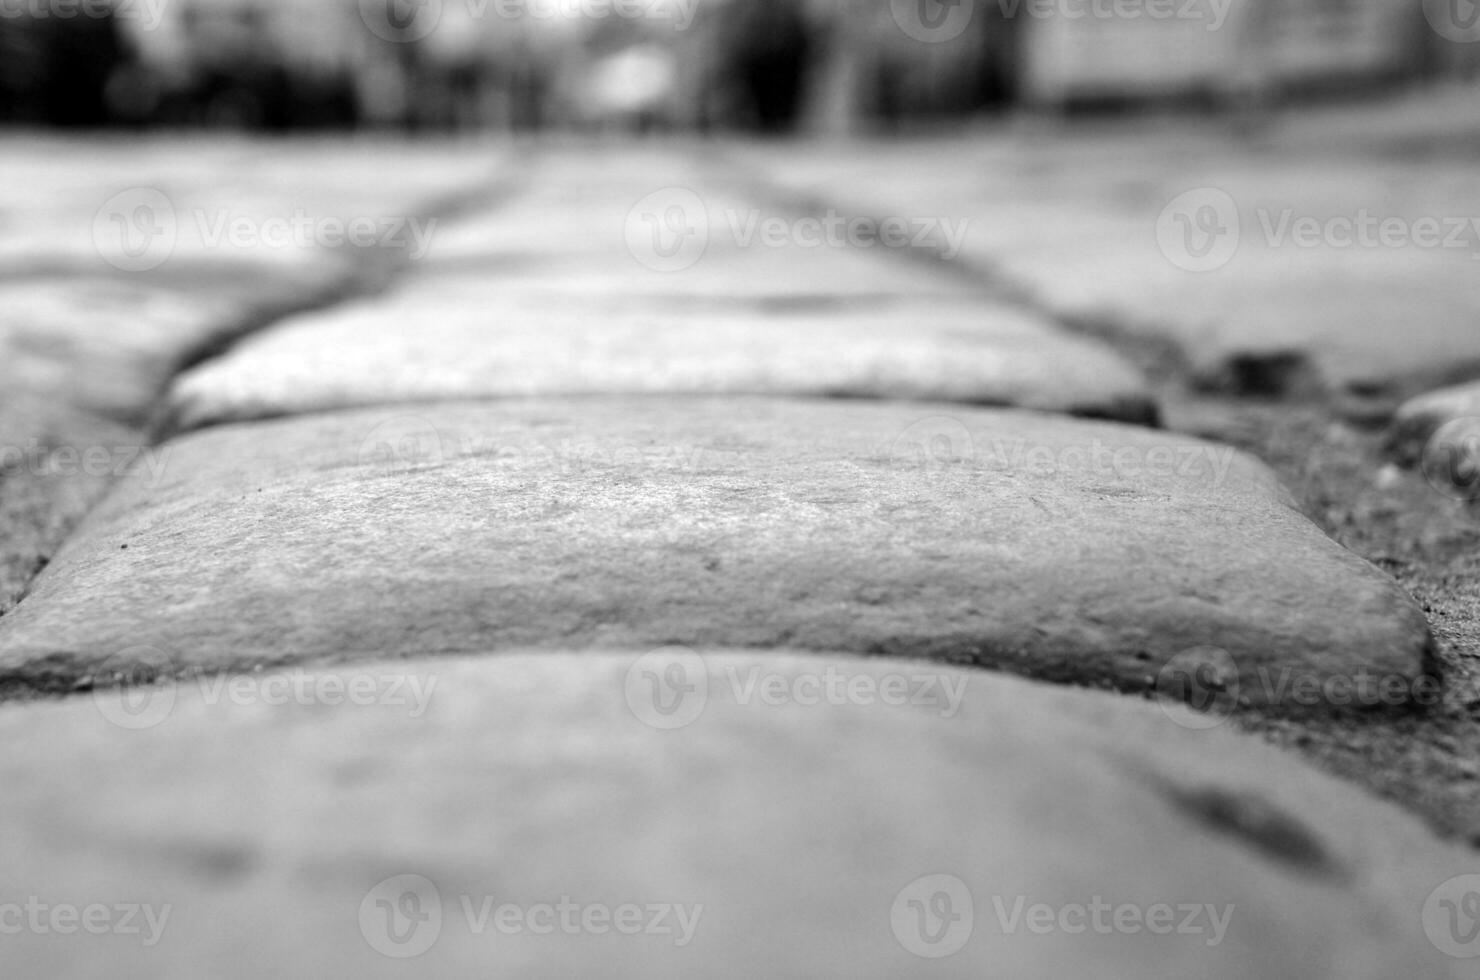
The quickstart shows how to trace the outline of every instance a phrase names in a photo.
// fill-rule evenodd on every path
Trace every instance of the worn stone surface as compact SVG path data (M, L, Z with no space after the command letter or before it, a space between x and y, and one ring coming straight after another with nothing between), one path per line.
M370 247L410 259L425 256L438 226L427 214L475 188L486 187L512 170L504 151L465 142L455 154L436 141L295 141L272 144L226 138L209 141L156 138L107 145L48 138L13 140L0 136L0 179L24 193L0 193L0 280L66 275L110 276L196 295L211 301L226 299L265 315L275 315L343 293L355 274L358 246L348 233L351 223L361 229L359 241L376 240ZM104 176L98 166L103 153L109 165Z
M429 282L470 276L507 294L515 292L555 301L573 296L601 299L645 299L655 303L752 303L760 301L820 304L828 301L914 298L975 297L978 290L962 280L876 254L824 248L711 245L688 266L670 271L651 268L629 253L539 255L522 253L462 256L418 267Z
M177 362L189 353L231 333L245 313L230 303L197 299L120 280L91 278L34 280L0 285L0 306L5 312L0 324L0 386L11 391L21 387L102 415L129 418L145 414L166 386Z
M136 466L148 451L145 430L172 375L191 359L268 320L382 285L387 270L410 257L418 240L405 229L419 216L424 240L433 228L417 207L486 183L504 166L501 153L448 155L428 145L296 141L288 143L161 138L105 142L28 134L20 139L0 136L0 562L0 615L7 611L73 524L115 477ZM343 240L350 222L372 223L378 234L371 246Z
M824 649L960 660L1070 681L1145 689L1172 657L1212 644L1232 657L1213 666L1253 701L1273 699L1282 680L1416 675L1430 643L1422 611L1385 575L1341 549L1295 512L1264 467L1225 448L1139 428L964 407L735 399L591 398L351 412L208 430L167 444L161 467L138 472L96 512L0 629L0 667L18 685L69 685L112 655L142 645L188 666L247 667L267 663L466 652L530 645L629 647L663 643Z
M1389 434L1389 447L1403 462L1412 463L1419 461L1427 444L1441 428L1447 425L1464 426L1471 435L1471 440L1480 440L1480 381L1432 391L1412 399L1401 406L1394 419Z
M1480 281L1473 275L1474 229L1468 225L1474 178L1467 160L1326 153L1300 141L1254 146L1225 132L1171 133L1146 126L1143 132L1020 134L897 146L875 143L817 150L811 167L777 151L749 155L748 167L770 158L763 176L816 204L855 214L953 216L969 223L961 258L968 264L1018 286L1046 312L1120 332L1168 337L1181 346L1200 380L1265 393L1239 376L1250 365L1297 358L1303 369L1271 385L1278 388L1318 384L1365 390L1444 372L1459 364L1480 364L1472 327L1480 311ZM962 165L943 170L925 163L946 154Z
M1469 854L1437 843L1410 818L1251 739L1179 728L1154 705L910 662L774 654L564 654L547 650L530 655L373 667L351 675L260 676L94 695L0 713L0 737L13 749L0 760L0 870L18 902L144 905L131 934L8 935L0 960L8 976L262 977L713 976L838 976L1240 978L1468 977L1426 940L1425 925L1442 930L1444 910L1428 898L1472 864ZM691 686L669 716L656 713L650 681L674 671ZM621 934L604 917L626 903L643 906L640 934Z
M720 310L684 313L566 303L557 306L486 304L475 294L439 303L420 290L396 302L377 300L295 318L241 344L224 357L198 367L177 381L170 398L172 418L181 428L350 406L521 396L630 393L796 395L920 399L1006 405L1146 422L1156 418L1155 401L1138 373L1105 346L1061 333L1046 322L999 305L901 304L881 309L802 313Z
M11 389L0 395L0 617L9 611L85 513L101 498L116 476L143 452L138 432L23 390Z

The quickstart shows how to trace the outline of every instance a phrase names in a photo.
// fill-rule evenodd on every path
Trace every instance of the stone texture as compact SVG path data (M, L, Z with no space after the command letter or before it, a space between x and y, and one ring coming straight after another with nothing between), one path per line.
M370 668L354 674L238 677L230 694L196 682L127 695L138 711L125 714L117 691L0 713L0 737L13 749L0 760L0 864L11 902L147 904L163 931L137 915L139 934L7 935L0 959L7 976L263 977L705 976L1119 978L1379 980L1470 976L1467 963L1443 957L1424 937L1427 897L1474 862L1471 853L1437 843L1412 819L1249 738L1180 729L1149 704L902 661L710 653L682 676L695 684L678 730L651 729L645 671L692 661L545 653ZM1137 912L1118 933L1106 911L1077 935L1003 925L1019 902L1059 909L1096 902ZM684 907L691 929L683 946L673 913L645 935L581 932L585 908L630 904ZM951 931L931 946L912 900L942 910L921 878L954 877ZM890 705L866 694L796 703L830 673L853 691L907 691L916 705ZM1155 905L1173 905L1172 933L1156 935L1138 924ZM575 911L544 936L538 905L564 901ZM745 682L756 677L785 693L745 703ZM421 875L421 906L405 903L401 875ZM405 944L391 942L388 908L434 917L394 922ZM483 906L514 911L473 928Z
M198 367L176 381L169 404L176 426L186 427L352 406L522 396L646 393L792 395L920 399L1005 405L1144 422L1156 420L1156 402L1135 370L1098 342L1072 337L1033 317L998 305L906 304L878 309L808 313L720 310L692 313L574 304L492 307L475 292L449 302L415 291L397 301L377 300L295 318L247 340L225 356Z
M117 279L38 279L0 285L0 306L6 313L0 324L0 387L9 390L21 388L109 417L136 418L145 415L166 387L176 365L192 351L200 350L238 330L245 312L229 302L201 300Z
M950 215L970 221L962 256L968 263L1022 287L1045 312L1177 341L1201 379L1246 388L1240 375L1249 365L1297 358L1305 376L1277 381L1276 386L1310 382L1360 390L1390 386L1480 360L1472 338L1480 306L1480 279L1473 275L1474 229L1452 236L1452 222L1472 213L1472 170L1463 159L1343 156L1340 168L1311 148L1250 147L1225 135L1148 131L1128 134L1060 133L1044 140L1030 134L894 146L869 143L816 151L810 167L790 152L751 152L745 165L803 197L859 215ZM1228 196L1239 214L1238 247L1223 266L1190 272L1158 245L1158 221L1179 194L1207 189ZM1401 221L1405 233L1437 221L1449 244L1438 247L1347 246L1334 239L1309 248L1273 234L1288 211L1290 221L1370 218ZM942 169L925 162L947 155L961 165Z
M325 218L385 218L417 214L416 205L496 174L503 162L499 153L448 155L430 147L382 147L375 160L355 160L361 149L311 141L267 144L226 140L210 142L154 138L106 144L28 134L21 139L0 136L0 539L0 614L7 612L82 513L146 452L145 429L169 380L187 361L253 326L363 289L366 269L378 289L390 263L309 235L278 245L267 230L272 220L313 223ZM157 263L133 263L109 217L128 219L139 205L149 205L160 229L173 225L172 249ZM248 238L234 242L229 230L245 221Z
M121 461L135 460L142 450L141 436L135 431L72 408L63 403L12 388L0 394L0 617L9 612L77 523L112 484ZM99 462L99 453L106 454L106 463Z
M1441 427L1453 423L1471 423L1470 428L1480 437L1480 382L1473 382L1430 392L1412 399L1405 403L1396 414L1389 433L1389 447L1403 462L1411 464L1419 460L1427 443Z
M553 301L574 297L617 300L644 299L654 304L735 304L765 302L811 303L979 296L979 290L964 280L877 253L864 253L835 248L770 247L754 244L744 247L714 243L688 267L672 271L649 268L628 252L539 254L522 252L464 256L418 265L418 273L435 288L446 288L445 281L466 278L497 288L505 295L516 293Z
M226 668L275 663L485 651L532 645L633 648L669 642L754 648L785 647L927 657L995 666L1054 679L1145 689L1171 657L1208 645L1226 649L1249 700L1274 700L1281 680L1416 675L1430 646L1424 614L1390 578L1333 543L1296 512L1263 466L1228 449L1135 427L961 407L736 399L590 398L341 413L209 430L168 443L162 469L137 472L93 515L0 629L0 666L11 684L66 688L117 652L147 646L187 667Z
M0 439L0 616L9 611L83 514L122 476L145 456L149 441L143 430L176 367L190 355L238 331L250 312L229 300L183 295L120 279L89 277L0 282Z
M98 149L79 154L75 141L41 138L21 142L0 137L0 179L25 193L0 193L0 280L66 275L113 276L215 300L228 299L266 317L332 298L349 289L356 272L356 249L333 237L345 221L367 218L387 230L402 218L425 215L427 207L441 208L461 195L513 172L505 151L489 146L485 152L448 153L445 145L424 139L415 145L393 140L256 142L224 140L210 144L156 137L107 146L107 171L100 170ZM167 252L147 251L147 268L122 251L119 230L109 222L113 210L126 220L140 203L154 207L164 236L152 241L172 244ZM280 229L289 222L296 228L285 237ZM407 235L392 237L390 252ZM232 230L243 225L245 238Z

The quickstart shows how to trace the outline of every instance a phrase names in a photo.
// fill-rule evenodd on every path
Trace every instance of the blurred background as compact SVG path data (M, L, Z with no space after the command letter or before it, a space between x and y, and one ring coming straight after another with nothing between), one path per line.
M1227 113L1236 118L1300 100L1351 98L1444 80L1476 77L1480 55L1480 7L1470 0L1154 0L1136 4L1137 16L1095 16L1113 0L880 0L0 0L0 122L33 127L201 127L259 132L372 128L432 131L629 130L870 133L1023 110L1066 113L1178 110Z

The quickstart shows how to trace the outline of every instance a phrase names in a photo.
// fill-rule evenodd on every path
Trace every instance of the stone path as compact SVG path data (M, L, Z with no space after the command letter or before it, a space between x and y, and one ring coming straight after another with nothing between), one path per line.
M997 138L960 149L908 143L815 154L812 167L799 167L783 153L744 152L742 175L757 169L794 204L835 206L847 214L967 225L951 258L993 273L1053 315L1120 332L1174 338L1199 382L1263 395L1319 386L1361 392L1401 390L1406 383L1479 367L1472 326L1480 310L1480 279L1474 275L1474 256L1480 253L1480 225L1474 224L1473 172L1462 155L1393 159L1340 146L1257 147L1221 131L1171 136ZM930 180L900 181L897 174L928 166ZM929 166L950 152L957 166Z
M1480 834L1469 804L1480 765L1468 636L1375 542L1415 540L1412 521L1459 539L1469 513L1412 444L1412 417L1448 422L1459 409L1405 411L1390 434L1346 430L1325 385L1375 405L1438 378L1430 353L1466 360L1456 318L1378 358L1380 307L1343 299L1363 328L1338 338L1294 308L1420 263L1434 309L1471 302L1440 257L1308 254L1291 271L1261 245L1217 283L1147 255L1129 217L1208 150L1200 138L1142 146L963 146L976 166L913 182L876 179L916 143L846 166L823 150L794 150L787 173L742 173L703 146L567 147L388 148L376 167L343 146L130 151L120 172L136 186L89 190L86 168L57 167L35 199L0 197L1 431L15 447L0 464L0 692L11 787L0 807L2 877L40 910L0 959L15 974L247 976L286 969L328 975L651 974L1004 975L1462 976L1479 949L1464 927L1480 885L1472 852L1435 834ZM1310 198L1308 164L1243 154L1218 173L1247 198L1334 213L1386 185L1359 167ZM945 256L956 229L859 221L951 203L989 229ZM1226 388L1308 396L1275 405L1198 391L1220 377ZM542 933L546 905L593 917ZM1408 501L1409 524L1391 521L1370 495ZM380 234L357 245L341 241L358 217ZM667 932L626 915L665 908ZM176 232L138 238L169 211ZM1132 178L1154 149L1168 162ZM112 927L127 905L141 930Z
M1471 856L1434 840L1414 819L1255 741L1216 731L1188 733L1154 705L911 662L784 654L577 654L549 651L284 676L277 695L256 676L184 683L132 704L112 693L0 715L8 792L0 802L0 853L13 894L142 906L136 934L8 937L5 956L41 975L238 976L272 964L317 977L455 976L656 975L958 976L1269 977L1369 978L1470 976L1428 942L1420 910ZM649 682L676 669L692 686L665 716Z

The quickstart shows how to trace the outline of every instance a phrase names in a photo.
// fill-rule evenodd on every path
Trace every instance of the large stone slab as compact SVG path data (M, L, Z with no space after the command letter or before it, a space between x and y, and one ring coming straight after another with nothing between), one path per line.
M0 870L7 884L7 923L22 925L0 948L0 963L10 976L266 977L705 976L1123 978L1379 980L1470 976L1468 964L1438 951L1474 855L1436 842L1413 819L1250 738L1178 728L1153 705L911 662L674 651L596 656L545 651L533 655L375 667L348 674L262 675L84 697L0 714L0 736L11 749L0 762Z
M532 645L631 648L663 643L828 649L970 662L1069 681L1143 689L1177 656L1256 702L1309 694L1309 684L1395 681L1402 692L1423 667L1430 640L1424 614L1391 579L1330 541L1294 509L1265 467L1226 448L1134 427L960 407L742 399L587 398L352 412L208 430L166 444L161 466L131 475L43 574L28 600L0 624L0 665L9 684L66 688L123 651L151 650L181 667L249 668L263 664L485 651Z
M1261 365L1301 364L1300 378L1365 391L1477 361L1472 327L1480 311L1480 281L1473 275L1472 170L1468 158L1345 158L1338 169L1321 153L1251 151L1243 141L1150 130L1122 135L1046 133L894 147L866 144L809 152L811 165L786 150L764 150L746 162L760 161L767 180L855 215L949 215L968 222L961 257L1022 287L1052 314L1170 338L1181 345L1201 379L1248 387L1279 387L1297 380L1240 377ZM942 169L921 161L948 154L961 165Z
M919 399L1005 405L1145 422L1157 419L1156 401L1137 372L1104 345L1060 332L1047 322L1002 306L927 303L813 313L716 310L686 312L573 304L490 304L482 291L448 299L418 289L394 302L376 301L300 316L256 336L178 379L170 398L173 419L182 428L351 406L521 396L607 394L764 394Z

